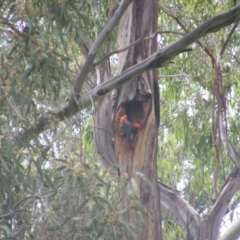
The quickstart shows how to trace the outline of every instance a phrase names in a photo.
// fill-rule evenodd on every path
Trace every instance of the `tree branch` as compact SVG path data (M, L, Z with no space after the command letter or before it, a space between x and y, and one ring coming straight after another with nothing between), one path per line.
M237 220L237 221L230 226L225 234L223 234L219 240L232 240L239 239L240 235L240 219Z
M211 236L211 239L217 239L218 234L220 225L222 221L224 215L234 194L240 190L240 180L239 169L235 168L233 172L229 176L221 190L211 212L206 220L201 218L198 213L194 210L190 204L183 200L178 191L172 188L167 186L160 182L158 182L159 191L161 192L160 196L161 206L161 210L164 215L174 220L188 232L188 229L192 239L200 239L199 236L201 228L201 224L206 221L207 226L212 225L208 227L211 231L208 236Z
M224 53L227 46L227 45L231 39L232 36L239 24L240 19L239 21L239 19L237 20L236 21L229 34L228 35L228 36L225 42L224 43L220 53L220 56L221 58Z
M104 41L108 36L119 20L132 0L124 0L119 6L118 8L109 22L104 28L94 43L91 48L84 64L73 86L73 96L71 97L71 101L73 102L80 92L82 88L84 82L87 76L91 69L96 56L100 47Z
M114 89L135 78L139 75L153 68L162 67L166 66L170 61L184 49L191 44L201 37L207 34L210 27L213 30L212 26L220 26L215 23L221 22L224 27L226 23L225 24L224 20L230 24L228 19L235 19L236 16L240 15L240 6L238 6L233 8L228 11L215 16L207 20L194 30L179 40L172 44L164 48L159 50L148 58L126 70L121 75L114 77L108 81L103 83L95 88L88 94L81 96L77 101L77 106L74 102L70 101L66 105L55 110L39 116L36 120L34 124L26 130L19 134L14 140L20 143L20 147L25 143L31 140L34 136L39 134L49 128L51 122L55 120L62 121L72 116L77 112L91 105L92 101L96 101L109 92ZM86 71L82 69L75 84L76 86L80 81L82 86L81 80L85 78ZM87 68L87 72L91 68L94 58L89 57L89 59L85 62L85 68ZM89 60L91 65L89 68L86 65ZM121 11L118 9L115 14L120 14ZM90 57L94 53L89 53ZM92 49L96 47L95 43ZM84 78L82 78L82 74L84 74ZM79 86L76 88L79 89Z
M164 215L174 220L175 221L187 231L185 232L189 232L191 236L193 236L194 237L190 239L198 239L200 228L201 230L201 219L199 215L190 204L183 200L178 191L169 187L165 185L160 182L158 182L159 191L161 192L160 196L161 210Z
M101 59L93 64L93 67L95 67L101 63L103 61L107 59L111 56L115 54L117 54L127 50L132 47L136 45L137 43L148 40L155 38L156 35L160 33L170 33L174 34L185 35L184 33L175 31L161 31L159 30L155 32L148 37L141 37L126 47L124 47L124 48L113 51L107 54Z
M236 192L240 190L240 182L239 169L235 168L233 171L229 176L224 185L214 205L210 214L209 215L207 220L208 224L211 224L211 227L208 228L211 229L211 233L212 239L217 239L218 233L219 228L223 217L233 196Z
M186 33L190 32L189 31L187 27L182 23L176 15L176 14L170 11L162 5L159 3L158 5L160 9L166 13L168 15L173 18ZM197 43L210 58L213 66L213 68L215 64L215 60L213 55L210 50L206 47L204 45L200 40L195 41L197 42Z

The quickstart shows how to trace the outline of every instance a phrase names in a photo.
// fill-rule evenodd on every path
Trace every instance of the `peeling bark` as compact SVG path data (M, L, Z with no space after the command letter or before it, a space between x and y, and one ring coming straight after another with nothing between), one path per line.
M117 161L114 149L114 143L112 139L111 122L112 122L111 115L111 97L108 93L104 98L99 100L96 107L93 115L94 119L94 129L93 134L94 140L94 144L104 166L106 167L110 167L116 169L116 165Z
M133 81L127 83L116 91L114 95L112 108L113 112L113 131L117 160L119 164L125 166L125 171L121 169L121 175L125 172L135 181L138 187L137 194L149 216L144 225L142 232L138 233L136 239L161 239L161 223L159 193L157 183L157 165L156 161L158 145L158 131L159 111L158 104L159 100L158 91L158 73L156 69L144 73L135 78ZM157 30L157 2L154 0L138 0L133 2L126 11L118 26L118 42L119 48L123 48L141 37L148 36ZM119 54L119 63L118 68L119 74L134 65L149 57L152 53L156 51L156 38L145 42L141 42L137 44L132 48ZM127 114L131 123L136 122L142 125L135 140L120 138L119 131L119 124L120 118L123 114ZM149 179L152 184L151 186L135 174L137 172L143 173ZM137 223L134 213L129 215L129 221L133 223Z

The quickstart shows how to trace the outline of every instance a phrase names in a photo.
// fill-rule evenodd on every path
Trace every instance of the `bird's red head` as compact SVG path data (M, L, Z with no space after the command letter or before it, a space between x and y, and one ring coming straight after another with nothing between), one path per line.
M120 118L120 122L125 123L129 120L126 118L128 118L126 114L124 115Z
M134 123L132 124L133 128L138 129L140 128L140 124L136 123Z

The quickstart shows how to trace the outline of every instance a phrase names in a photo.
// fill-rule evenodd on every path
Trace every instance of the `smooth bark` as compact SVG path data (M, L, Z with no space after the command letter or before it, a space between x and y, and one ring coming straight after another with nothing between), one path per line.
M160 182L158 183L159 189L161 192L161 207L163 215L168 217L174 221L180 224L187 234L187 240L217 240L219 235L219 231L222 220L227 210L229 203L236 192L240 190L240 180L239 171L236 167L229 176L224 185L213 205L211 212L204 218L200 216L198 212L187 202L182 198L177 190L165 185Z

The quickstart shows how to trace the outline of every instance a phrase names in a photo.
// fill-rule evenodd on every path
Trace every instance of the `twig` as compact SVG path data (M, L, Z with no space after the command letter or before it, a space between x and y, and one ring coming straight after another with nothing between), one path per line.
M9 21L9 20L1 15L0 16L1 21L2 19L2 23L7 25L11 28L13 32L12 33L14 36L14 33L22 38L24 38L24 33L21 32L15 25L10 22Z
M9 213L1 215L0 218L1 219L3 219L15 214L19 212L25 212L28 210L24 209L18 209L20 210L15 210Z
M93 67L95 67L100 64L100 63L108 58L113 55L116 54L120 53L127 50L135 45L140 42L152 39L158 34L161 33L170 33L182 35L185 35L185 33L174 31L161 31L159 30L155 32L154 33L147 37L141 37L134 42L129 45L128 46L118 50L113 51L107 54L103 57L102 58L102 59L98 61L93 64Z
M227 45L229 42L236 28L238 27L240 20L238 19L232 28L229 34L228 35L228 36L225 42L224 43L222 48L220 52L220 58L222 56L227 46Z
M15 111L15 113L19 119L20 120L22 120L20 121L24 120L22 116L21 115L13 105L8 97L6 97L6 99L10 107L13 111L14 113Z
M8 29L7 29L0 27L0 32L3 32L9 34L9 35L13 35L14 33L12 30Z
M169 10L159 3L158 5L161 10L165 12L165 13L173 18L182 28L186 33L189 33L189 31L179 19L176 15L169 11ZM196 40L197 43L210 58L212 62L213 67L215 62L215 61L213 56L209 49L203 45L201 41L200 40Z

